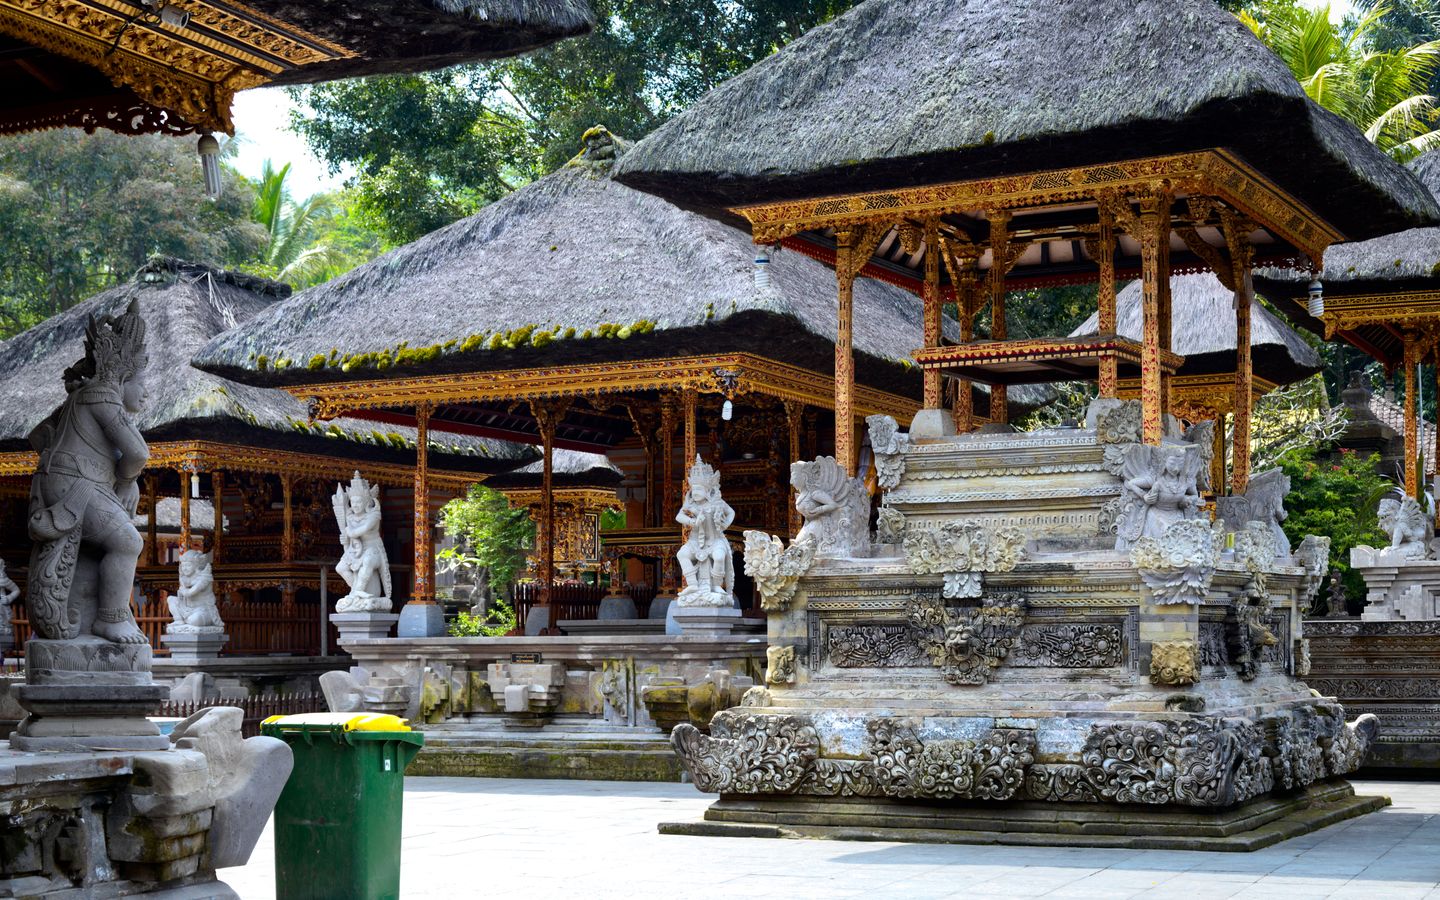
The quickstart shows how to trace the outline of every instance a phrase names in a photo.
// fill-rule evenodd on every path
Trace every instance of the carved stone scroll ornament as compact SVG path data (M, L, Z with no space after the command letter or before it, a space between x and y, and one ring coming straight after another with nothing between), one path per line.
M901 719L876 719L868 724L873 764L873 779L882 795L900 798L947 799L951 798L1005 800L1012 798L1023 786L1025 768L1033 763L1036 746L1033 732L1019 729L994 729L978 740L948 739L921 741L912 722Z
M758 531L751 530L744 533L744 565L746 574L752 578L760 595L762 609L771 612L787 610L798 588L799 579L810 569L815 557L815 545L808 540L797 542L786 548L782 539Z
M1276 562L1278 551L1273 534L1266 524L1256 521L1249 521L1241 531L1234 533L1234 554L1236 562L1244 566L1250 577L1246 590L1250 601L1265 602L1269 600L1268 577Z
M883 545L894 545L903 543L906 527L906 518L900 511L887 506L878 510L877 519L876 542Z
M794 543L809 540L815 545L817 558L851 558L867 554L869 550L869 528L870 498L862 479L849 477L833 457L820 457L813 461L794 462L791 467L791 483L797 491L796 507L805 522Z
M1160 539L1145 537L1139 539L1130 552L1130 559L1158 603L1199 605L1208 591L1219 558L1208 522L1197 519L1185 519L1170 525Z
M1101 444L1139 444L1143 438L1143 406L1139 400L1097 400L1092 403L1087 419L1093 417L1097 436L1097 442Z
M919 632L919 646L933 664L940 667L947 683L958 685L978 685L987 683L991 674L1015 647L1024 623L1026 601L1018 593L986 597L981 606L951 611L939 597L920 595L913 596L908 605L909 621Z
M1150 680L1156 685L1169 686L1184 686L1194 684L1200 679L1199 668L1199 649L1197 643L1191 640L1154 642L1151 646Z
M1023 556L1025 538L1015 526L989 527L968 520L947 523L938 529L908 529L902 540L910 570L917 575L944 574L944 596L951 599L979 597L982 592L982 574L986 572L996 573L1012 571Z
M772 685L793 684L796 679L796 655L794 646L768 646L766 652L767 666L766 683Z
M676 725L671 734L671 742L699 791L711 793L790 793L811 769L819 753L819 740L813 725L803 717L784 715L759 715L727 710L716 714L711 722L708 736L687 722Z
M897 487L905 472L905 454L910 444L909 436L901 432L895 419L887 415L872 415L866 418L877 470L878 486L884 490L890 490Z

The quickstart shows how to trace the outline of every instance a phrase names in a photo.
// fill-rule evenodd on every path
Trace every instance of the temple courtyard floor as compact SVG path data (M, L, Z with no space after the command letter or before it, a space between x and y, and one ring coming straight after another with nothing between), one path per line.
M1174 897L1196 900L1215 898L1440 898L1440 782L1354 781L1358 793L1389 795L1395 802L1385 810L1253 853L1194 852L910 844L667 836L656 833L656 822L698 818L711 800L688 785L419 777L405 782L402 898L627 898L631 900L691 898L988 898L1079 898ZM273 898L273 840L268 829L248 866L219 873L246 900Z

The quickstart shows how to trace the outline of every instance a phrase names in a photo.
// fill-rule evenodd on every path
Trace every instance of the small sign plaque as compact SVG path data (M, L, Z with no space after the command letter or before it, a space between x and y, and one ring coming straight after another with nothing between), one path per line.
M512 663L525 664L538 664L542 662L543 653L535 652L516 652L510 654Z

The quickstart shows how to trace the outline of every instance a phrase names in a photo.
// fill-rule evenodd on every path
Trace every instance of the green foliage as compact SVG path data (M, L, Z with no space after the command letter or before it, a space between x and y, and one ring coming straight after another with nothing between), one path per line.
M486 65L463 66L432 73L343 81L293 91L310 109L294 118L294 126L337 172L344 163L355 166L358 207L366 221L395 243L412 240L473 211L531 180L564 165L579 149L584 131L601 122L617 135L637 140L718 83L750 67L808 29L849 9L857 0L693 0L596 0L593 5L598 25L592 33L525 56Z
M515 612L508 602L501 600L493 603L485 616L478 616L462 610L447 626L448 635L456 637L498 637L506 635L517 627L518 621Z
M599 526L601 531L622 529L626 527L627 520L626 511L622 508L612 508L603 510L600 515Z
M454 547L441 550L436 556L441 565L451 569L463 568L473 573L480 590L491 599L492 605L501 599L526 561L526 548L534 542L535 525L527 510L512 508L503 494L478 484L472 486L466 497L450 501L442 510L442 524L447 534L456 539Z
M1365 457L1343 450L1335 461L1317 461L1314 447L1294 449L1278 462L1291 480L1291 491L1285 502L1288 517L1282 527L1295 546L1308 534L1331 537L1331 569L1340 570L1348 597L1364 596L1363 580L1349 569L1349 550L1359 545L1383 546L1388 542L1377 524L1376 511L1379 502L1395 485L1376 473L1374 456Z
M268 238L258 261L244 268L302 288L324 282L378 255L385 248L378 234L365 227L356 210L356 200L353 191L318 194L296 201L285 184L291 167L288 163L277 169L266 159L260 178L254 183L255 195L252 216L266 231Z
M121 136L102 129L89 136L75 128L9 136L0 142L0 338L8 337L129 278L154 253L215 265L236 265L253 257L265 243L265 231L250 220L252 189L223 166L224 192L217 202L206 198L194 139Z

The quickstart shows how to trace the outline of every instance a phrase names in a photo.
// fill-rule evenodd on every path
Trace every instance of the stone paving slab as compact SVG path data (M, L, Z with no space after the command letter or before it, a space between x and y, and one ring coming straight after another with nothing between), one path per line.
M679 900L683 898L901 898L907 900L1046 897L1073 900L1161 897L1206 900L1225 898L1440 900L1440 783L1354 781L1358 793L1390 795L1394 806L1254 853L1240 853L878 843L674 836L657 834L657 822L700 817L711 798L681 784L417 777L406 780L401 896L408 898L469 898ZM273 899L273 840L268 828L248 866L219 873L246 900Z

